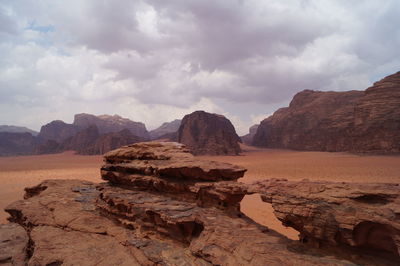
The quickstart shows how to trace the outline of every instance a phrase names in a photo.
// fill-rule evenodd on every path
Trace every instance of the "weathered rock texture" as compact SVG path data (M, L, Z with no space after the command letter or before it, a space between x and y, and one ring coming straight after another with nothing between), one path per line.
M26 255L28 251L27 249L29 240L28 235L24 228L17 224L13 223L7 224L0 224L0 265L25 265Z
M100 135L101 134L113 132L118 132L122 130L126 129L130 130L132 134L146 140L150 138L149 134L144 124L140 122L135 122L117 115L112 116L110 115L101 115L97 116L89 114L81 113L83 114L77 114L75 115L73 124L82 128L86 128L92 125L96 125L99 130Z
M162 138L166 136L169 136L177 132L181 124L181 120L177 119L175 120L170 122L166 122L164 123L159 127L149 132L151 139L154 140Z
M250 191L260 193L263 201L271 203L275 214L282 223L299 231L303 240L318 243L340 244L386 251L396 255L400 255L400 184L345 183L300 181L296 182L283 179L272 179L259 182L253 185Z
M306 90L295 95L289 107L279 109L270 117L262 121L253 140L253 145L275 148L286 148L302 150L341 151L387 153L400 153L400 72L382 79L365 91L333 92L323 92Z
M258 124L251 126L249 129L249 133L241 137L242 142L247 145L252 145L253 141L253 139L256 133L259 126L259 124Z
M178 132L178 142L185 144L191 151L194 155L202 155L206 154L213 155L238 155L241 151L238 142L242 142L237 135L233 126L229 120L222 115L212 114L202 111L196 111L184 117Z
M371 152L392 152L396 153L400 152L400 71L398 73L387 77L376 83L365 91L365 95L360 100L355 107L354 128L352 136L353 138L353 150L362 152L366 151Z
M26 264L31 265L301 265L355 265L343 257L359 261L366 265L373 265L369 256L352 258L347 251L340 252L341 257L333 256L325 250L318 250L288 239L255 223L243 215L239 210L239 200L247 193L247 186L234 181L243 175L245 169L236 166L214 162L198 161L179 143L159 143L152 142L131 145L105 154L105 164L102 168L102 177L110 182L97 185L89 182L76 180L48 180L34 187L26 189L25 199L12 204L5 209L11 214L10 221L20 224L28 232L29 241L24 250L12 254L12 259L21 253L26 254Z
M363 96L364 92L359 91L341 92L324 92L307 90L296 94L290 104L288 108L281 108L268 118L262 121L254 137L253 142L254 146L263 146L273 148L286 148L302 150L343 151L351 150L352 144L351 136L354 118L354 107L357 101Z

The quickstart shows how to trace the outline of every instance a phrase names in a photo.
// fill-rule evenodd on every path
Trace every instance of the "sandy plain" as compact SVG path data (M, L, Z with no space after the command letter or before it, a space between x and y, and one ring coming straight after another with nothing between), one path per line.
M246 183L269 178L285 178L289 180L299 180L303 179L355 182L365 182L400 183L400 156L372 156L343 153L313 152L282 150L260 149L244 146L244 152L239 156L201 156L200 158L232 163L242 166L248 169L244 177L238 181ZM66 152L61 154L32 156L6 157L0 158L0 223L6 223L7 214L3 210L7 205L22 198L24 193L23 189L28 186L33 186L46 179L81 179L96 182L101 182L100 173L100 167L102 163L102 156L86 156L76 155L72 152ZM271 206L261 201L258 195L251 195L244 198L241 203L241 208L243 212L254 220L293 239L297 239L297 232L290 228L283 227L275 217Z

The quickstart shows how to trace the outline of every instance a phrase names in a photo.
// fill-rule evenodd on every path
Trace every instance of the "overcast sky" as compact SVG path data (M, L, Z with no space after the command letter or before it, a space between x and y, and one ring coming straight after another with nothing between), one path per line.
M41 125L58 118L70 124L75 113L116 114L145 123L148 129L152 129L164 122L179 118L192 111L201 109L226 115L232 121L240 135L246 133L250 125L257 123L280 107L286 106L295 93L304 89L323 90L363 90L381 78L400 70L400 0L284 0L226 0L146 0L140 1L124 0L0 0L0 124L23 125L39 131Z

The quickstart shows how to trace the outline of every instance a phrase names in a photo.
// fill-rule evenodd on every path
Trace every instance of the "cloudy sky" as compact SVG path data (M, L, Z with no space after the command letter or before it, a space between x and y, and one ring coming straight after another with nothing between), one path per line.
M400 0L334 0L225 0L67 0L0 0L0 123L26 126L38 130L42 124L57 119L72 122L74 113L115 114L146 123L147 129L152 129L164 122L179 118L192 111L201 109L226 115L234 124L239 134L245 134L248 127L287 104L295 93L304 89L323 90L336 90L365 89L377 80L400 70Z

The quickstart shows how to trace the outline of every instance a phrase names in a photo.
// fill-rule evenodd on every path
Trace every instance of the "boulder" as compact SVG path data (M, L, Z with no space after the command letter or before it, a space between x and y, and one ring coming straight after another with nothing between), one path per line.
M235 131L234 127L228 119L221 115L208 113L203 111L197 111L185 116L178 131L178 142L185 144L191 151L194 155L238 155L241 151L238 143L241 141Z
M400 184L359 183L311 182L306 180L300 181L288 181L284 179L271 179L257 182L248 191L260 193L263 201L271 203L275 214L284 225L292 227L300 232L302 240L319 244L328 243L332 245L346 245L365 249L378 250L394 254L400 255Z

